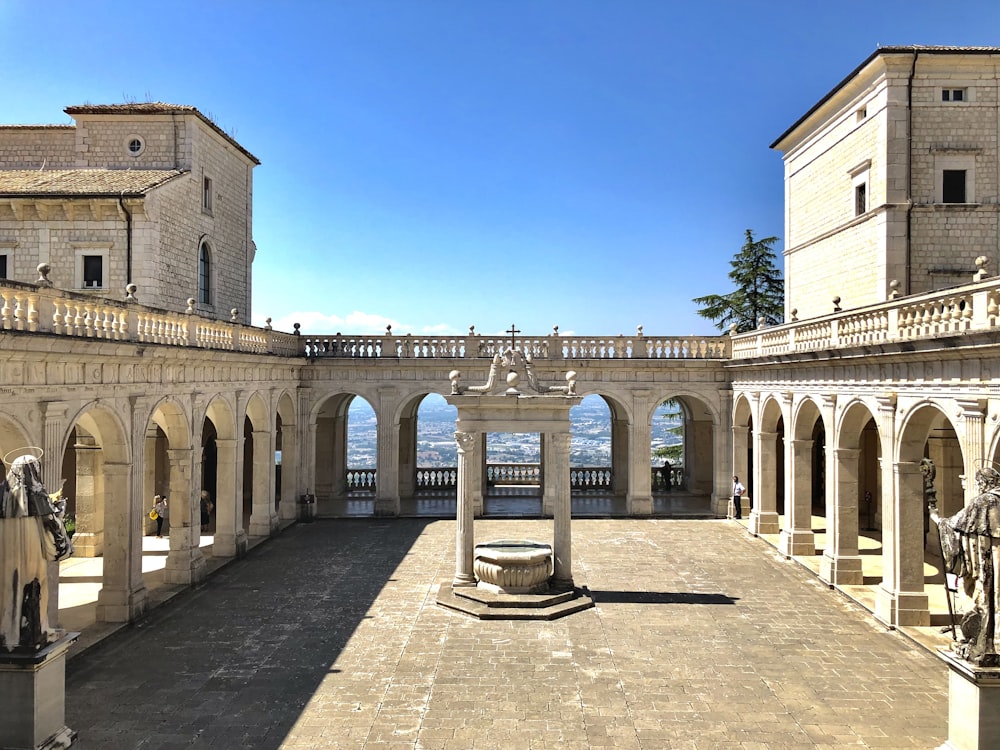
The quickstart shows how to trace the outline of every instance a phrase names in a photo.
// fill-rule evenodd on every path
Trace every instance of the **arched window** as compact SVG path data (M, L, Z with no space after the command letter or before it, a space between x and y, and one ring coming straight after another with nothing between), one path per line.
M211 252L210 247L207 241L202 241L199 248L199 289L198 300L200 304L208 305L212 304L211 271Z

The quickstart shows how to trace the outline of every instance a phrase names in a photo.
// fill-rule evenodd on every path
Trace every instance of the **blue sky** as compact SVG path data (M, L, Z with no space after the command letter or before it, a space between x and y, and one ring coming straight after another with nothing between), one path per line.
M495 333L515 322L524 333L570 332L592 336L632 332L639 323L652 335L713 334L713 324L697 316L691 297L730 290L729 263L749 227L758 237L782 234L782 159L767 146L881 44L1000 45L1000 1L869 0L744 2L450 0L285 2L186 0L165 3L0 0L0 123L70 123L62 108L72 104L152 100L197 106L263 161L254 174L254 322L270 316L282 331L298 320L307 332L381 333L390 322L395 333Z

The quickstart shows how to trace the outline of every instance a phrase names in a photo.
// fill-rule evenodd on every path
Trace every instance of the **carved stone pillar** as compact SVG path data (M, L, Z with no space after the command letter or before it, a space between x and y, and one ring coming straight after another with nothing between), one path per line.
M949 515L961 509L966 500L970 500L979 494L974 478L977 462L987 458L985 444L985 417L986 403L978 400L965 400L959 399L957 402L962 414L965 428L962 449L965 461L963 474L967 479L965 483L965 494L962 505L952 510L947 503L942 504L941 490L939 487L939 505L942 515Z
M815 555L815 542L811 521L813 462L813 440L789 440L786 444L786 490L787 494L785 524L780 533L779 549L786 557Z
M376 495L373 513L377 516L398 516L400 512L399 473L398 424L393 421L397 399L395 387L384 386L379 389L379 395L377 413L377 458Z
M216 438L217 458L217 470L215 506L216 520L216 528L213 544L213 557L242 557L247 550L248 538L243 526L243 514L242 491L238 489L240 483L238 479L241 474L237 460L237 451L238 441L234 439L222 439Z
M170 550L166 559L165 578L166 583L195 584L205 577L205 562L200 549L200 515L198 501L199 492L192 488L193 452L190 448L180 449L168 449L169 483L168 499L170 511Z
M281 481L278 512L279 518L287 520L295 518L297 513L297 501L299 493L299 464L298 431L295 425L288 425L282 424L281 460Z
M457 505L456 520L456 568L453 586L476 586L476 581L473 568L474 556L474 525L470 464L477 459L475 448L479 434L464 432L456 432L455 436L458 448Z
M555 488L554 503L553 566L552 588L569 590L574 586L572 571L570 468L569 462L570 448L570 433L557 433L549 435L552 447L553 464L548 467L549 474L554 476L553 484Z
M629 514L635 516L652 514L651 473L650 451L651 439L650 407L652 399L649 391L635 391L633 405L633 420L629 426L629 476L627 500L627 507Z
M274 501L274 458L273 435L272 431L254 429L252 433L253 448L252 487L252 508L249 531L250 536L266 537L274 533L279 526Z
M756 440L755 461L757 468L753 491L751 493L753 508L750 513L748 527L750 531L756 535L767 534L777 534L779 530L779 521L776 509L777 463L777 443L778 433L770 433L759 432L755 434Z
M558 490L557 484L558 474L549 470L556 465L558 460L551 433L542 433L541 438L541 466L542 488L542 514L548 516L554 515Z
M346 485L346 421L342 417L337 419L321 417L311 429L312 436L309 445L309 450L314 456L312 463L313 470L312 487L319 498L335 498L344 496Z
M147 590L144 583L140 565L133 564L136 559L141 560L144 519L148 511L142 497L136 497L130 490L132 468L130 464L104 462L102 468L104 491L112 501L108 505L106 515L109 532L103 554L104 559L102 587L97 597L96 620L104 622L130 622L143 613L147 606Z
M930 625L928 596L924 592L924 559L923 526L924 517L923 476L917 462L899 462L894 465L894 502L883 504L883 580L876 592L875 616L891 626L926 626Z
M838 585L859 585L863 583L862 561L858 547L858 471L860 450L840 448L833 451L834 462L828 474L832 478L834 497L828 505L826 520L826 545L820 565L820 578L829 584Z
M104 532L105 516L104 512L105 478L102 469L102 451L92 436L84 434L78 429L76 443L70 448L76 452L76 521L78 530L73 539L75 555L81 557L100 557L104 552ZM58 483L52 482L53 487L58 487Z
M418 421L416 415L400 417L399 430L398 492L401 499L411 499L416 491L417 459L417 433Z

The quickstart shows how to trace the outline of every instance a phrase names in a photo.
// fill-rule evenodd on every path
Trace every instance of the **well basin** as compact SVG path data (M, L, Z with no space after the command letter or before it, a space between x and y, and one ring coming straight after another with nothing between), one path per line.
M552 568L552 545L525 540L497 540L475 546L473 568L478 581L477 586L497 593L516 594L535 593L547 590Z

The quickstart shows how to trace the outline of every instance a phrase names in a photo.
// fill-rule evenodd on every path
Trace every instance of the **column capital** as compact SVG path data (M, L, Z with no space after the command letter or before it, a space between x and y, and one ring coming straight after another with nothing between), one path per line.
M456 431L454 434L458 447L459 453L467 453L472 451L475 445L476 437L478 433L460 431Z

